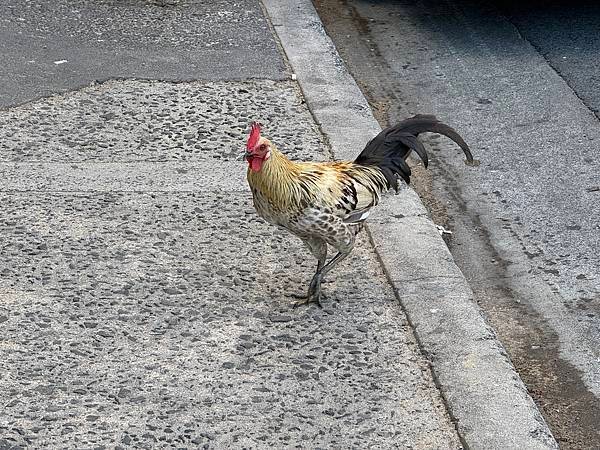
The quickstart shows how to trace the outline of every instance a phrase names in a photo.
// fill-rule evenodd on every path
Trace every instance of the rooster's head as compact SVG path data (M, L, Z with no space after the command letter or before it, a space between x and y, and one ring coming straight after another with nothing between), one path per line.
M248 162L250 169L256 172L260 171L262 166L266 160L268 160L270 156L271 144L269 140L260 136L261 126L258 122L253 122L251 126L251 130L247 141L245 157Z

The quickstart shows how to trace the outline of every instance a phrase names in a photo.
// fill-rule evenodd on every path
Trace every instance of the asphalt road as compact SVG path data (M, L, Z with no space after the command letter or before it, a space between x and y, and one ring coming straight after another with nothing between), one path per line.
M232 5L227 0L218 0L207 3L175 0L124 0L100 2L85 0L62 2L8 0L0 4L0 52L3 66L0 72L0 107L18 104L49 95L68 91L96 82L119 78L156 79L181 81L186 80L240 80L248 77L283 79L284 67L277 49L266 37L269 33L269 25L253 2L245 0Z
M600 63L600 3L585 1L540 1L523 2L507 1L499 5L502 11L517 28L523 37L531 43L591 110L598 116L600 109L600 75L597 68Z
M430 208L435 220L454 231L448 243L455 259L467 277L480 303L563 448L596 448L600 446L597 418L600 413L600 244L600 181L597 158L600 148L600 125L596 116L600 95L596 82L599 50L600 7L595 6L516 2L488 5L466 0L436 1L319 0L315 2L327 29L383 126L416 113L433 113L455 127L470 144L481 165L472 171L459 170L460 159L447 154L452 148L440 139L431 139L433 181L419 169L418 189Z

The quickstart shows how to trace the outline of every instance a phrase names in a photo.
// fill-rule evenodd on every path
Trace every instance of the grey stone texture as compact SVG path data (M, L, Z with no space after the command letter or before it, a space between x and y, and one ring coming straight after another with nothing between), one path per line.
M87 162L210 161L239 161L243 152L248 124L255 119L270 128L273 140L282 143L282 150L292 158L320 158L323 139L319 134L306 132L315 129L310 113L302 103L297 86L291 81L204 82L172 83L139 80L117 81L113 80L62 95L55 95L41 101L9 109L3 115L4 122L15 125L0 128L0 161L13 162ZM271 123L280 122L284 118L285 122L273 127Z
M304 293L315 264L299 240L257 218L244 178L245 162L239 160L249 119L263 120L265 132L297 158L326 159L331 154L294 83L272 81L187 83L114 81L63 95L54 96L0 113L9 130L3 129L0 202L0 448L126 448L283 448L301 446L311 448L457 448L461 445L423 355L365 234L353 254L329 279L325 286L326 307L292 308L294 294Z

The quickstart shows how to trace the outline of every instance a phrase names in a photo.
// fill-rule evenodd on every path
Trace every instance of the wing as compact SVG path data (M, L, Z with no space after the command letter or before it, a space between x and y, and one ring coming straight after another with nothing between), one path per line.
M350 162L334 162L330 163L304 163L301 167L300 177L302 184L308 187L312 192L316 202L320 203L321 207L330 209L347 223L362 223L369 215L369 210L379 202L381 192L388 189L386 178L378 168L361 166Z

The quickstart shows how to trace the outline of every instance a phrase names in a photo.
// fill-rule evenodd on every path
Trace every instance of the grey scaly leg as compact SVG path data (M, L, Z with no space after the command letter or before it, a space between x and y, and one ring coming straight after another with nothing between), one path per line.
M322 271L325 266L327 255L327 243L323 240L316 238L309 240L302 240L311 252L317 259L317 267L315 275ZM301 300L295 303L294 306L297 307L308 303L312 301L310 294L310 287L309 290L309 295L305 297L306 296L301 296ZM312 280L311 283L312 286Z
M306 302L314 302L321 306L320 300L321 296L321 283L324 276L327 273L348 256L351 252L351 248L343 252L341 251L334 257L319 271L314 275L310 283L308 297Z

